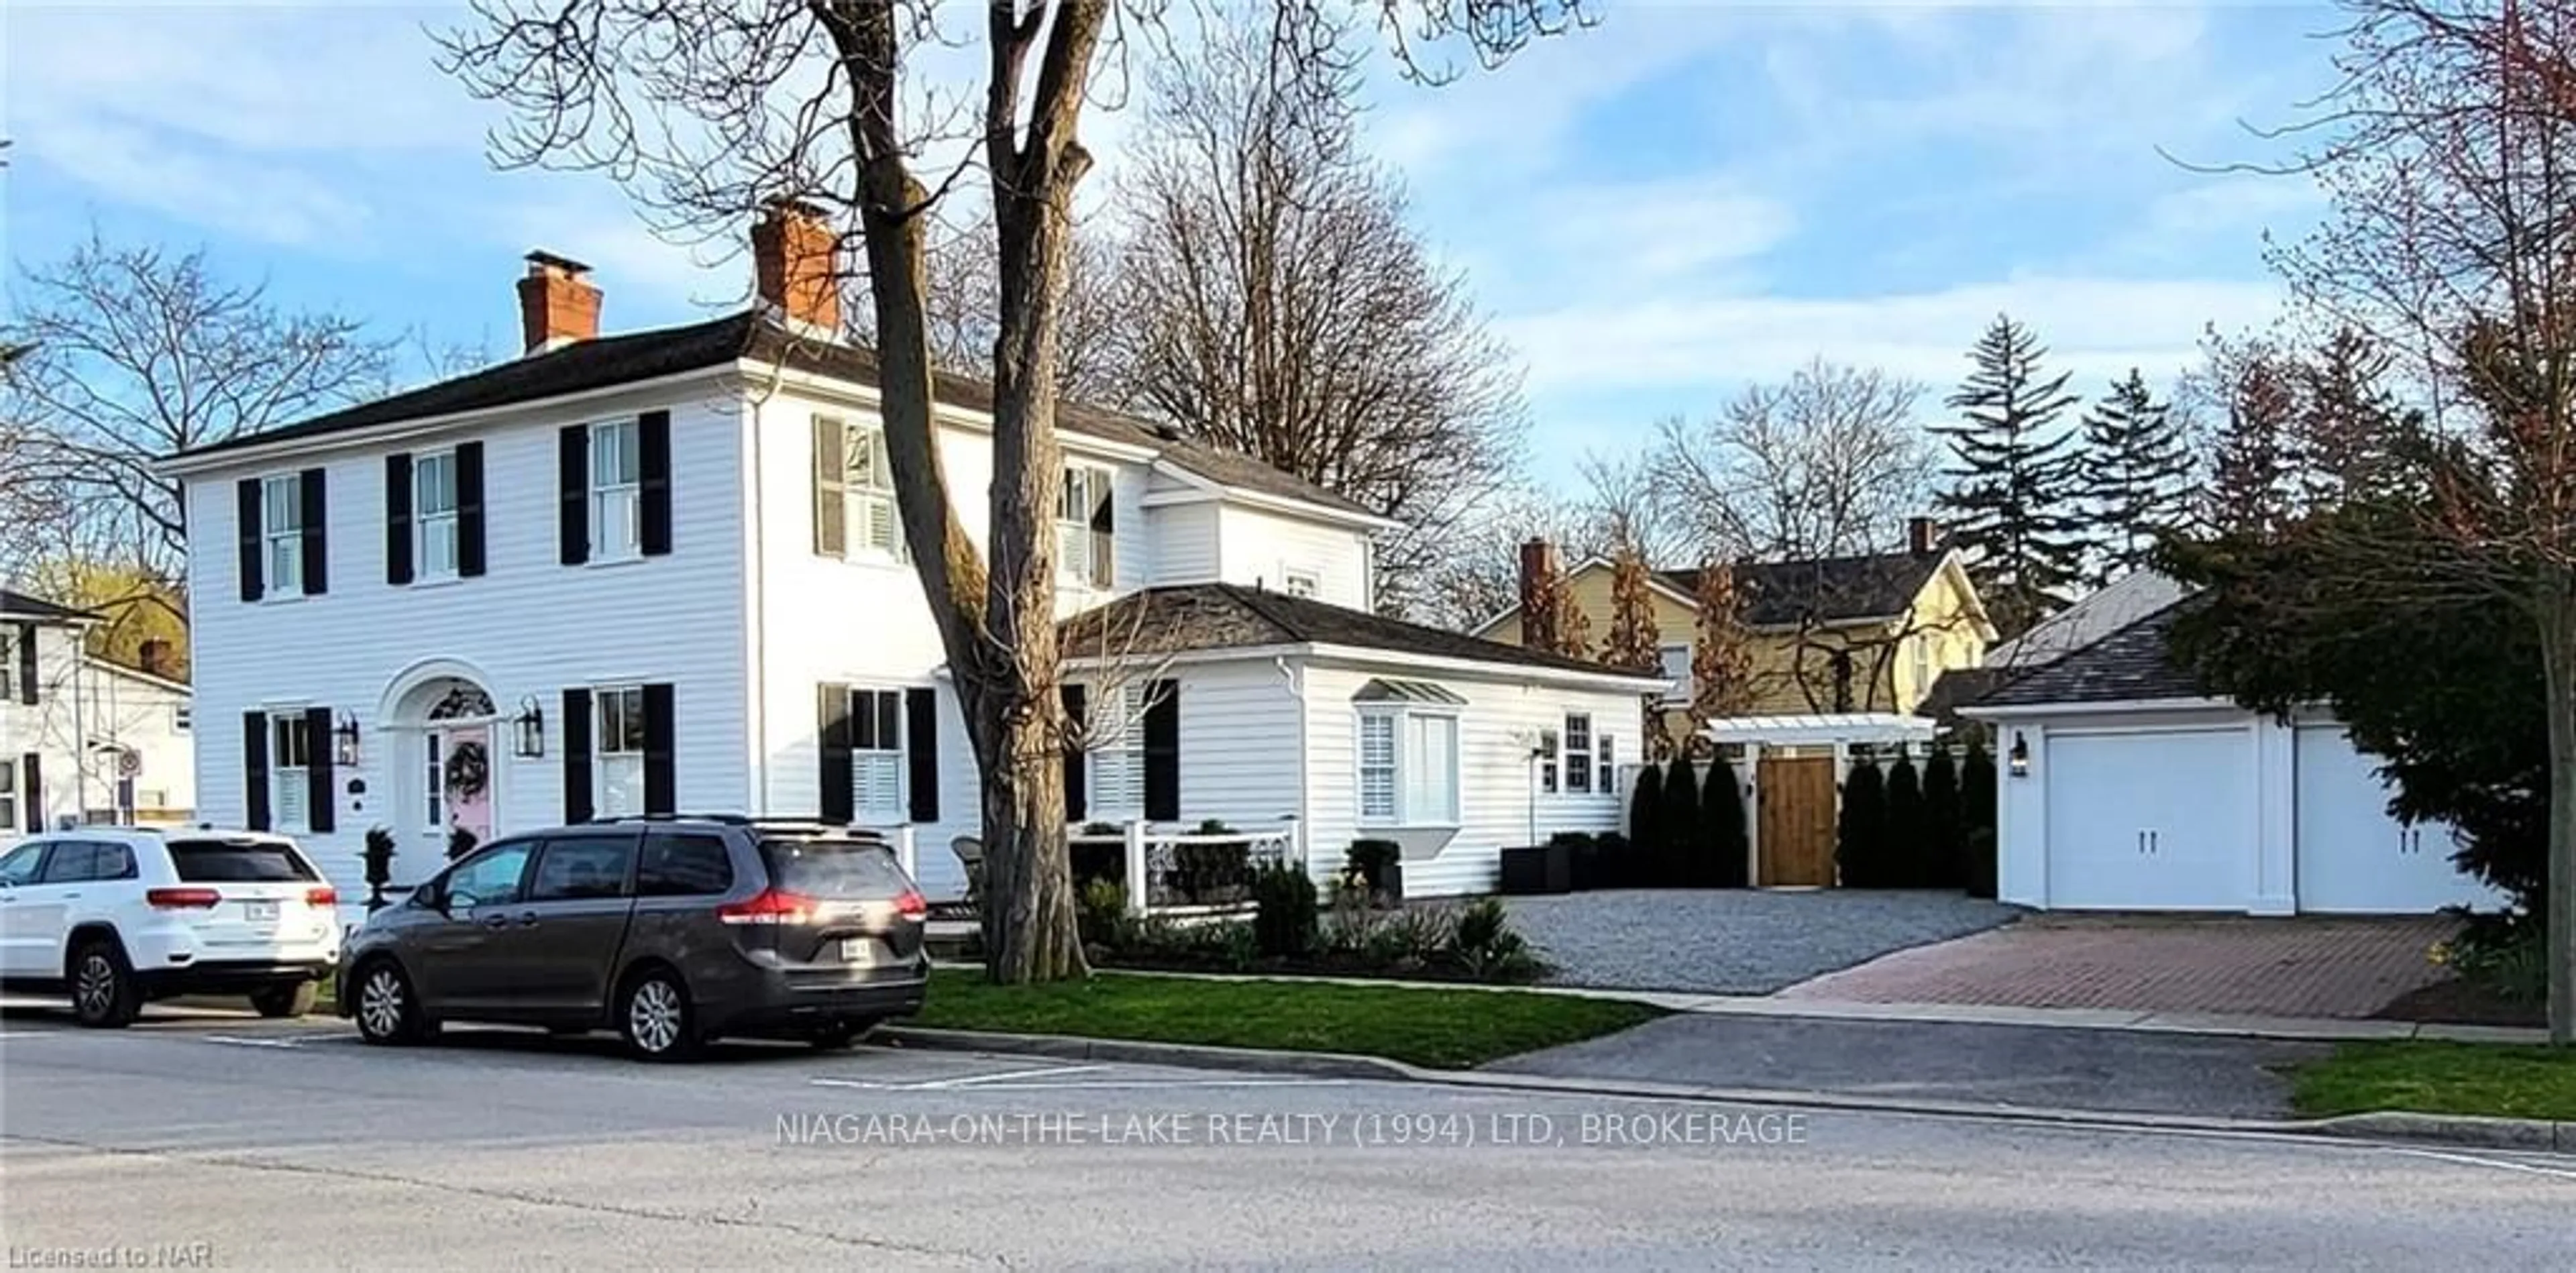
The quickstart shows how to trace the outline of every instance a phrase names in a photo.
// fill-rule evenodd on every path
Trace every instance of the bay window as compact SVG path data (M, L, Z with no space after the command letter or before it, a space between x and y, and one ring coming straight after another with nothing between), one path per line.
M1454 714L1408 710L1371 709L1362 711L1358 719L1358 794L1360 822L1371 825L1450 826L1459 821L1459 721Z

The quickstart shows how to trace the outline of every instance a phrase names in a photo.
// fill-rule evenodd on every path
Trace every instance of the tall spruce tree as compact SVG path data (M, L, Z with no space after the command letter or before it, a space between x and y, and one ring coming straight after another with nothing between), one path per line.
M2286 360L2255 350L2222 372L2226 414L2218 436L2206 498L2206 520L2220 532L2268 533L2290 520L2301 503L2300 475L2305 463L2297 435L2301 407L2297 372Z
M1850 888L1882 888L1888 886L1884 848L1886 813L1885 778L1874 760L1854 760L1843 782L1837 825L1837 856L1840 886Z
M1928 865L1930 853L1924 794L1920 772L1909 755L1901 753L1885 773L1885 820L1881 833L1881 847L1888 886L1910 888L1930 886Z
M1695 858L1703 847L1699 777L1687 753L1678 753L1671 758L1663 776L1659 839L1650 858L1655 877L1645 883L1666 887L1685 886L1694 882Z
M1997 897L1997 775L1993 759L1983 739L1972 742L1961 768L1960 780L1963 831L1963 885L1970 896L1985 898Z
M1922 780L1925 830L1929 860L1927 886L1954 889L1965 887L1962 863L1965 831L1959 770L1947 746L1936 746L1925 767Z
M2061 592L2080 578L2083 520L2076 500L2082 480L2076 430L2059 420L2079 398L2066 390L2068 374L2047 375L2041 364L2047 352L2030 328L2000 314L1969 353L1974 368L1945 404L1960 411L1959 421L1934 428L1948 439L1954 459L1940 503L1952 520L1954 538L1967 555L1991 615L2006 637L2017 635L2065 604Z
M1735 767L1722 752L1713 758L1705 778L1701 811L1710 848L1710 885L1722 888L1742 888L1750 883L1750 841L1744 795Z
M2170 403L2155 400L2139 370L2134 367L2083 419L2082 485L2096 531L2090 565L2096 581L2105 583L2145 564L2160 538L2187 525L2191 509L2194 462Z

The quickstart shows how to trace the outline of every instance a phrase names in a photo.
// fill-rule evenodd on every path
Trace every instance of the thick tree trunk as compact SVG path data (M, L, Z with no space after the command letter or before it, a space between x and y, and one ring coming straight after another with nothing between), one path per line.
M2549 853L2544 893L2546 940L2548 1024L2551 1043L2563 1047L2576 1043L2576 569L2552 565L2543 586L2539 612L2550 745Z
M1089 973L1078 935L1063 808L1063 793L1056 712L1028 712L1013 722L984 721L994 731L992 747L978 749L1022 762L986 765L982 814L987 844L1011 849L986 855L987 902L981 921L988 975L998 983L1077 979Z

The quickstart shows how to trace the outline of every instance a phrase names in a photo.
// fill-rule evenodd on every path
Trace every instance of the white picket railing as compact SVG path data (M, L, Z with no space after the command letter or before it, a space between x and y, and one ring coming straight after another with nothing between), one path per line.
M1159 915L1186 916L1242 913L1251 910L1250 882L1255 872L1272 865L1305 866L1306 856L1301 824L1292 817L1274 825L1209 833L1131 820L1112 832L1097 830L1095 823L1070 828L1068 839L1073 846L1119 846L1126 910L1134 916ZM1239 866L1230 858L1237 845L1243 850Z

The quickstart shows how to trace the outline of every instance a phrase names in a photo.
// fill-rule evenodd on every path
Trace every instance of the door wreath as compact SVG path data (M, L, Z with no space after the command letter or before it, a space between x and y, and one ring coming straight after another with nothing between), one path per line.
M460 799L471 799L480 795L486 790L489 778L489 762L485 743L467 740L455 743L444 763L444 779L448 795Z

